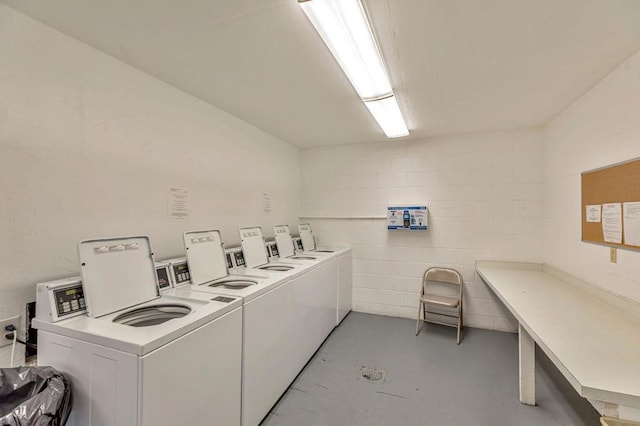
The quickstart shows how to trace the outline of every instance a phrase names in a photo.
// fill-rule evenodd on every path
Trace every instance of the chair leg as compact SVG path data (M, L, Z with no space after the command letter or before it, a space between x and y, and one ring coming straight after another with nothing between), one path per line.
M462 306L461 303L459 307L458 318L457 337L457 343L459 346L460 342L460 337L462 326L462 319L463 321L462 312Z
M421 322L420 315L422 307L422 302L419 303L418 311L416 327L416 336L419 334L421 326Z

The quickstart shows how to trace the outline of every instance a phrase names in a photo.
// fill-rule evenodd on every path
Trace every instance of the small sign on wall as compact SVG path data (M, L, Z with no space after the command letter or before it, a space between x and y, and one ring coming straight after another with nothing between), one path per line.
M387 208L387 230L398 230L402 229L411 230L428 230L428 211L426 206L392 206Z
M168 209L168 215L171 220L179 221L183 221L189 218L189 200L188 196L189 194L187 190L181 188L171 187L168 192L168 201L167 205Z
M266 214L271 213L273 208L273 199L272 194L267 192L263 192L262 196L263 212Z

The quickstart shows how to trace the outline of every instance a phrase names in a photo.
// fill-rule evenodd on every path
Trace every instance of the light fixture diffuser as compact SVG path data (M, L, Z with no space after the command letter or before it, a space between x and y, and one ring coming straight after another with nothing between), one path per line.
M405 123L397 102L394 95L381 99L364 102L372 115L376 120L388 138L395 138L409 135L409 131Z
M392 89L384 64L362 6L358 0L306 0L298 2L305 13L347 76L359 95L364 100L376 98L390 94Z
M405 136L409 134L401 113L393 95L393 91L387 71L363 6L360 0L297 0L300 5L348 78L360 97L366 103L377 102L367 106L378 123L388 137L396 137ZM388 134L387 129L394 130ZM393 115L385 118L385 114Z

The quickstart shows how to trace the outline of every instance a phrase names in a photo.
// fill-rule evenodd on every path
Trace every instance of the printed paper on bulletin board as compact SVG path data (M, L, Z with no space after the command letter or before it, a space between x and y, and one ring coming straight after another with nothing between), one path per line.
M616 247L625 248L640 249L639 236L635 236L638 221L630 214L633 210L634 203L640 202L640 158L582 173L582 201L581 205L582 229L582 241L604 244ZM621 243L611 242L617 239L610 236L611 222L605 216L605 210L611 210L612 204L620 204L623 209L622 220L622 233L623 237ZM599 211L603 213L598 220ZM603 227L607 232L607 239Z

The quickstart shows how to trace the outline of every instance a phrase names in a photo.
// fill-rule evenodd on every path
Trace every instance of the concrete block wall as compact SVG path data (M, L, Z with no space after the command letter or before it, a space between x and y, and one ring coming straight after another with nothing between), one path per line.
M581 242L581 172L640 157L640 50L614 70L590 90L578 99L544 129L545 202L547 206L545 216L545 262L555 267L615 294L640 303L640 255L638 251L618 250L618 260L616 264L609 262L609 247Z
M353 246L354 270L354 310L410 318L416 317L421 276L429 266L448 266L457 269L465 280L465 325L491 329L515 331L516 324L475 273L475 261L491 259L540 262L543 257L543 193L542 174L543 164L542 133L536 129L435 138L419 141L391 141L380 144L330 147L302 151L303 192L301 221L310 221L320 244ZM427 204L429 211L429 230L425 232L413 231L386 231L386 206L399 204Z

